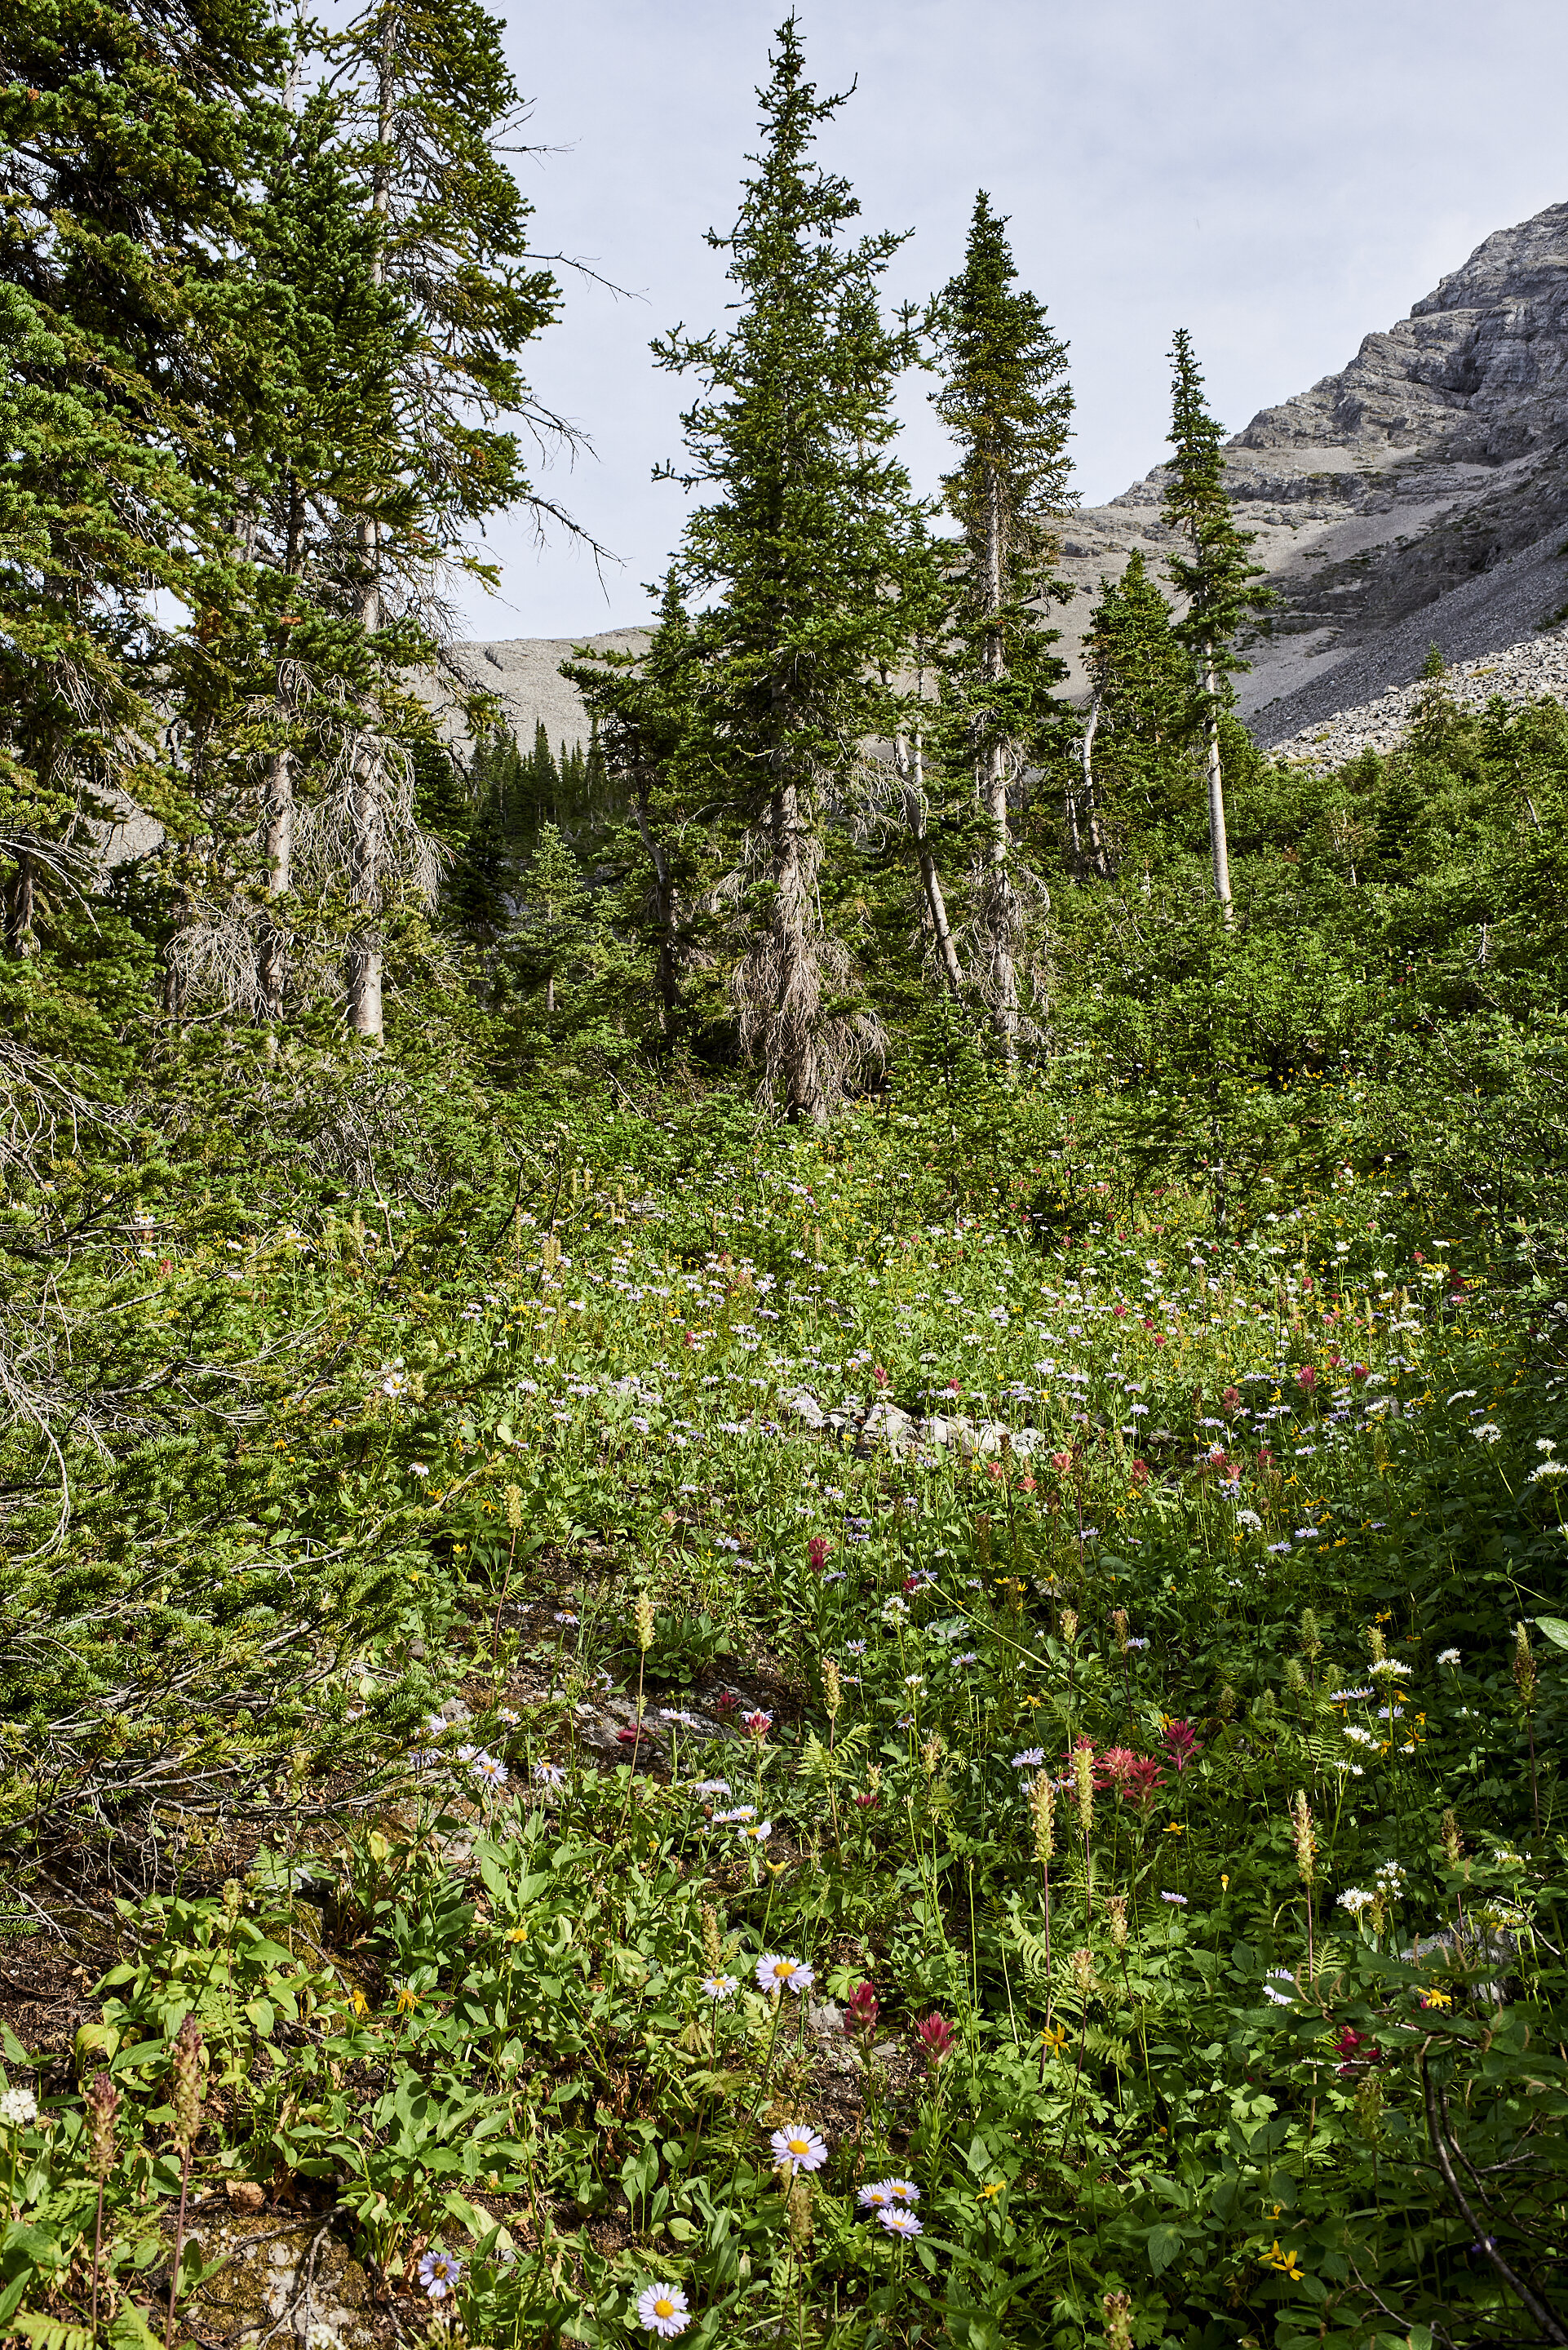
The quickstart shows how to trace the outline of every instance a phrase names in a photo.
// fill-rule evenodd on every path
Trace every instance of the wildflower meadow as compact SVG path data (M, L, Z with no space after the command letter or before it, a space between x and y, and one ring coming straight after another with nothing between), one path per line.
M0 2126L13 2201L0 2313L41 2349L232 2334L245 2214L296 2245L272 2324L316 2339L540 2344L1415 2345L1522 2339L1550 2299L1564 2179L1560 1750L1568 1658L1561 1591L1568 1436L1563 1314L1521 1304L1493 1236L1342 1162L1303 1196L1264 1180L1247 1219L1221 1230L1197 1192L1133 1197L1112 1153L1076 1162L1043 1097L1006 1182L956 1183L928 1115L871 1108L814 1138L695 1113L562 1127L540 1179L447 1215L238 1226L214 1201L148 1217L121 1247L119 1296L277 1367L268 1409L226 1441L146 1455L77 1505L78 1615L68 1654L38 1654L38 1695L58 1727L6 1790L15 1828L54 1815L21 1895L101 1952L69 2049L51 2058L5 2029ZM355 2248L361 2302L328 2310L300 2247L333 2230ZM122 1825L64 1903L59 1824L92 1814ZM109 1706L69 1692L130 1684L154 1624L180 1663ZM114 1542L140 1524L140 1580L113 1582Z

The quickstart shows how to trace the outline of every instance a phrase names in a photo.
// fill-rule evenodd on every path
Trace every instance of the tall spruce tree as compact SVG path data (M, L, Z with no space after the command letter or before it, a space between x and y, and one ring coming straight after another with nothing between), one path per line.
M660 365L698 374L703 392L684 417L689 484L714 494L688 520L677 568L678 586L692 600L712 599L694 621L707 733L733 808L754 827L755 877L743 894L750 935L732 980L743 1045L762 1059L766 1096L790 1118L825 1120L862 1055L880 1044L876 1025L846 1002L849 959L824 927L816 887L823 795L846 786L866 738L890 731L882 672L896 673L910 633L909 567L920 514L902 466L891 453L894 388L906 359L906 338L880 317L877 282L902 239L891 234L848 237L859 207L846 182L823 171L811 155L815 132L844 103L807 81L797 20L781 26L761 102L763 141L732 230L709 241L727 255L736 317L729 333L695 338L679 329L653 346Z
M1191 657L1175 634L1172 605L1148 574L1142 550L1134 549L1119 581L1103 577L1083 647L1093 692L1081 739L1082 789L1069 813L1070 847L1088 868L1104 876L1111 870L1126 830L1174 814L1192 781Z
M1002 1053L1011 1060L1017 1049L1020 1014L1017 962L1024 914L1010 867L1012 840L1007 795L1060 711L1054 691L1066 667L1051 650L1056 633L1041 627L1039 604L1067 600L1074 590L1052 576L1057 520L1070 508L1067 449L1073 410L1066 351L1034 294L1020 288L1006 231L983 190L976 197L964 265L934 303L931 316L942 382L934 404L958 444L959 463L943 483L947 503L962 533L963 555L954 615L954 650L947 664L946 696L957 717L990 832L980 879L976 925L980 973Z
M1234 703L1231 678L1248 665L1235 651L1235 636L1245 614L1273 602L1272 592L1258 586L1263 571L1247 556L1256 535L1237 528L1224 477L1222 427L1207 410L1203 379L1185 328L1175 334L1172 353L1172 426L1168 438L1177 452L1168 470L1163 518L1191 552L1169 558L1171 579L1189 602L1175 632L1193 653L1199 677L1193 716L1205 742L1210 851L1214 890L1227 925L1232 920L1220 740L1220 714Z
M8 945L29 952L40 895L69 883L69 836L82 809L124 790L170 819L184 800L166 749L180 695L174 602L212 613L244 597L223 499L213 494L227 465L221 387L234 326L235 239L256 148L263 87L280 50L265 0L182 0L150 10L125 0L58 0L10 13L0 63L0 857ZM183 736L198 759L206 736L200 727Z
M374 0L329 47L364 200L376 227L376 281L394 292L411 329L395 381L396 440L404 498L371 502L357 518L360 621L378 655L384 702L410 658L442 659L448 616L438 588L441 568L454 564L488 581L496 576L471 542L485 515L521 504L573 525L528 483L514 419L541 434L573 436L533 399L517 363L521 348L557 315L559 287L528 247L529 207L503 156L524 112L502 49L502 25L473 0ZM382 914L395 884L385 816L397 769L386 754L387 726L368 720L354 762L355 892L362 911L346 958L349 1025L371 1042L382 1034Z
M278 108L284 130L245 218L251 329L234 349L227 392L239 483L233 522L251 570L247 606L222 616L220 642L242 691L227 713L231 769L260 766L260 898L238 863L223 803L244 797L247 825L255 818L251 786L230 777L208 793L206 830L184 858L186 909L169 953L179 998L214 997L234 1014L261 1021L275 1045L299 942L317 986L326 976L323 952L354 889L352 760L374 669L359 617L355 520L371 505L408 512L395 432L392 390L410 330L394 295L377 282L375 230L359 202L341 140L340 108L318 89L298 109ZM388 829L426 873L411 808L411 771L399 759L399 785L385 815Z
M647 878L635 926L652 938L659 1031L666 1038L674 1035L680 1019L682 972L691 951L691 932L700 885L701 827L691 823L695 799L711 773L701 733L700 682L693 628L674 577L669 577L662 592L658 621L647 649L638 655L610 650L562 664L563 674L579 685L593 724L592 745L607 782L627 809L635 852L628 861Z

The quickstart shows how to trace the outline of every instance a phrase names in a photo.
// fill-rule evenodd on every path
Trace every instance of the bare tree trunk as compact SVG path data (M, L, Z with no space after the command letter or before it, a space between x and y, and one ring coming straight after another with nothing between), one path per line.
M357 756L354 785L350 799L352 895L367 912L367 921L350 938L347 955L348 1014L352 1032L378 1045L383 1042L381 941L373 923L379 891L383 823L381 764L377 753L366 747Z
M1080 871L1085 868L1100 879L1110 879L1111 866L1109 853L1098 816L1093 763L1093 749L1103 706L1103 692L1096 689L1085 723L1081 744L1082 795L1069 785L1066 794L1068 823L1074 863Z
M7 949L14 956L24 958L37 951L34 930L37 871L33 858L25 847L18 845L14 850L16 870L6 896L5 927Z
M379 769L362 764L351 804L354 836L352 847L356 898L367 908L368 922L348 940L346 970L348 1021L354 1033L379 1045L383 1040L381 942L373 927L380 875L380 806ZM393 38L396 12L392 5L383 5L378 96L378 158L372 177L372 211L377 229L371 265L372 283L379 287L385 282L385 234L389 208L390 166L386 154L392 138L395 88ZM379 525L371 515L360 520L358 537L365 576L360 602L360 622L369 635L381 626Z
M770 808L774 892L771 924L774 972L774 1001L766 1035L765 1066L770 1086L789 1117L826 1124L828 1107L818 1059L815 1022L820 1003L820 972L811 936L814 912L812 861L797 785L783 781L773 793Z
M1232 904L1229 868L1227 832L1212 645L1204 644L1204 681L1208 698L1206 722L1208 785L1213 882L1226 928L1232 922Z
M267 866L267 896L270 903L286 898L291 888L296 810L291 752L286 748L274 754L267 764L264 814L264 850ZM259 943L258 972L263 1015L266 1025L268 1057L276 1052L275 1028L282 1018L287 973L288 934L285 925L269 912L263 924Z
M294 754L286 741L267 763L263 806L264 845L269 904L286 899L292 889L296 816ZM258 952L258 977L269 1059L277 1050L275 1029L282 1019L287 978L289 937L286 926L269 913L263 925ZM297 577L303 562L305 505L297 478L291 473L287 482L287 520L284 567L290 578ZM275 704L280 723L286 728L292 723L296 705L297 682L291 660L279 661Z
M1004 1058L1011 1063L1017 1055L1018 999L1014 952L1019 929L1017 903L1006 867L1011 845L1007 797L1007 754L1005 743L993 736L982 747L979 782L982 806L992 826L988 873L982 893L981 915L988 939L993 1022ZM998 620L1002 604L1002 491L999 475L992 465L987 468L983 589L986 617ZM1000 682L1007 673L1000 625L987 629L982 653L982 677L988 684Z
M922 887L942 969L955 996L962 993L962 975L952 937L942 888L926 831L926 807L923 787L923 755L920 733L918 728L911 738L894 737L895 763L902 788L904 813L916 849Z

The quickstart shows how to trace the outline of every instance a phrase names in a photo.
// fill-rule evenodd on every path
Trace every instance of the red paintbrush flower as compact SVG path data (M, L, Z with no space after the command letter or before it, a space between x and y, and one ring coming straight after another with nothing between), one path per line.
M917 2037L933 2074L950 2053L955 2043L955 2036L952 2027L940 2013L935 2012L917 2025Z
M843 2018L843 2029L846 2034L864 2034L867 2039L875 2029L879 2014L879 2002L872 1983L863 1981L846 2002Z

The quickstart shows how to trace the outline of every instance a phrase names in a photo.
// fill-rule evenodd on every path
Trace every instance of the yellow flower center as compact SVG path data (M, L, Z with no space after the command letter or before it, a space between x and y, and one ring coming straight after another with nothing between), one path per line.
M673 2303L667 2298L661 2297L653 2303L654 2314L660 2320L668 2319L675 2314Z

